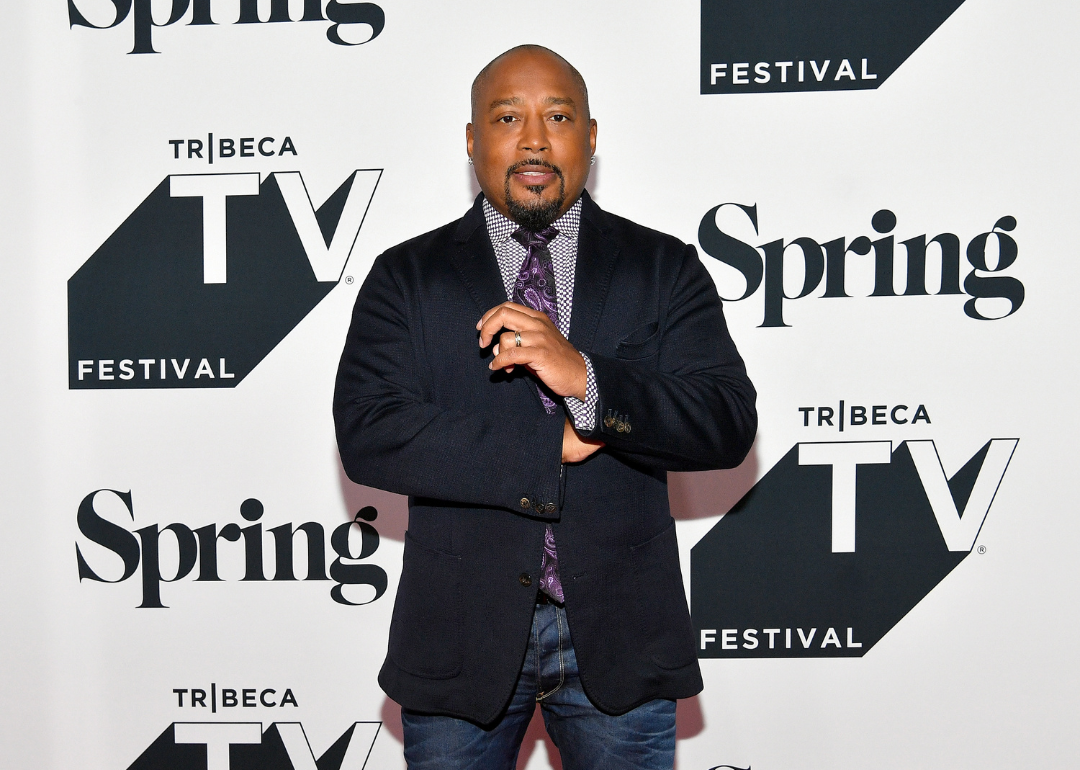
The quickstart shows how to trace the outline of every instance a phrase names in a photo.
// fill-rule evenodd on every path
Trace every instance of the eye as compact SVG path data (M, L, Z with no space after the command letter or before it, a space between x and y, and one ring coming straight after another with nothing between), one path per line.
M497 122L508 124L513 122L517 119L512 115L504 115L497 119Z
M551 119L556 122L564 122L569 121L569 116L562 114L554 114Z

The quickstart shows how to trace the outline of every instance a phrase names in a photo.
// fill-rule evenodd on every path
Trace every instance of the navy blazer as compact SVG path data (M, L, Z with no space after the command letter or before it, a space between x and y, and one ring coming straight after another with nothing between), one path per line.
M667 494L666 473L737 466L751 448L756 430L755 392L726 327L718 292L691 245L604 212L584 192L570 341L592 361L599 392L597 435L607 446L580 464L561 464L564 410L548 415L528 374L488 371L491 350L478 348L476 325L482 313L507 299L479 198L464 218L390 249L376 260L358 295L336 382L334 413L342 465L354 482L409 496L409 522L387 656L378 680L389 696L406 708L491 723L508 703L526 650L536 595L545 526L553 523L568 619L585 691L600 710L619 715L651 699L690 697L702 688Z

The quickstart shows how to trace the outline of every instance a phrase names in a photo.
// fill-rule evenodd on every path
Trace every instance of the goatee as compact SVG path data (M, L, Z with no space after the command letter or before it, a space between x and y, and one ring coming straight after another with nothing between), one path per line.
M504 187L505 205L512 219L525 229L534 232L539 232L552 224L558 216L565 202L565 182L562 171L555 165L540 159L518 161L507 170ZM545 188L541 186L527 186L526 189L537 197L524 201L515 200L511 195L510 183L511 175L523 166L540 166L551 170L559 178L559 192L554 200L544 201L541 197Z

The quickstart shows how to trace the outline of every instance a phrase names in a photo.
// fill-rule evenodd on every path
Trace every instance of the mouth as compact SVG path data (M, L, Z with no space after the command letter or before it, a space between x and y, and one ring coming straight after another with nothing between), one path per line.
M508 168L506 176L508 182L512 179L522 186L529 188L544 188L558 181L562 181L563 177L561 169L549 162L537 159L530 159L517 162Z

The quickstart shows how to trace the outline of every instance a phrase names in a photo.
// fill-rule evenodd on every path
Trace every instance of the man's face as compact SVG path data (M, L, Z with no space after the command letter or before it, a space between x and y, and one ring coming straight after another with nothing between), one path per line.
M526 51L508 55L496 62L483 82L476 104L475 120L466 127L468 152L473 159L476 178L487 199L501 213L529 229L542 229L560 216L578 199L587 179L591 155L595 152L596 122L585 115L584 95L564 63L543 52Z

